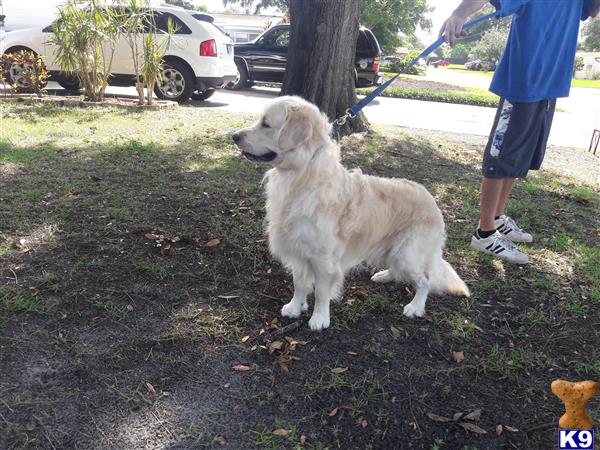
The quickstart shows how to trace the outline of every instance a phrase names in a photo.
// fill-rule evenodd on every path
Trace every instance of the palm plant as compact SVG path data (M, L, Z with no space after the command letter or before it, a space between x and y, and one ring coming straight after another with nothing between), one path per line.
M53 33L50 38L50 43L56 46L56 59L64 71L76 74L83 88L86 100L93 101L103 101L110 74L117 41L122 31L121 11L108 5L104 0L67 0L65 4L58 7L58 19L53 26Z

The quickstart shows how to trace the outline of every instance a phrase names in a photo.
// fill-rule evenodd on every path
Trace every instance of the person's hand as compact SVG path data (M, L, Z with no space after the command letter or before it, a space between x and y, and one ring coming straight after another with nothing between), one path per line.
M454 46L457 41L459 37L464 37L467 33L462 29L466 22L466 18L464 18L458 15L454 14L446 20L440 30L439 36L443 36L446 42L453 46Z

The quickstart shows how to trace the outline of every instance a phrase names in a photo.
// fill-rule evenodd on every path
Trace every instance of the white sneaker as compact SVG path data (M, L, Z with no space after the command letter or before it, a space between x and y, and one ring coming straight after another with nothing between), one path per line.
M480 238L477 233L474 234L471 241L471 247L479 250L485 253L493 255L506 260L512 263L521 264L528 264L528 256L520 251L515 244L500 233L497 230L494 234L486 238Z
M533 241L532 235L526 232L519 228L513 219L505 215L501 215L495 222L496 229L507 238L514 242L524 242L528 243Z

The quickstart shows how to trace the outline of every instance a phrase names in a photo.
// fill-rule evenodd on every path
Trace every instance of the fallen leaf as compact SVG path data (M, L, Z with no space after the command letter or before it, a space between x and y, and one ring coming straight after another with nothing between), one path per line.
M501 425L497 425L496 430L497 435L500 436L502 434L503 430L503 426L500 424Z
M472 412L464 416L464 419L469 420L477 421L481 418L481 414L482 410L481 409L477 409Z
M259 345L254 345L250 350L253 352L257 350L258 346Z
M244 198L248 196L247 192L244 190L239 190L238 194L239 194L240 197Z
M366 419L363 419L361 422L361 426L364 428L366 428L368 425L368 423Z
M363 297L368 297L368 292L367 290L363 288L359 288L352 293L352 296L360 298Z
M477 434L487 434L487 431L484 430L478 426L472 423L466 422L460 422L459 425L465 429L465 430L473 432Z
M334 368L330 371L333 373L339 374L348 371L349 368L347 367L336 367L338 368Z
M337 415L339 409L340 408L336 407L329 413L329 417L333 417Z
M283 347L283 342L278 340L277 340L268 344L268 353L272 354L274 351L279 350Z
M206 244L207 247L214 247L218 246L221 242L220 239L213 239L209 241Z
M393 326L390 326L390 329L394 338L399 338L401 335L401 331L397 328Z
M299 440L300 444L304 445L305 444L307 439L305 435L301 435Z
M158 240L160 237L157 235L152 233L149 233L145 234L146 239L151 240Z
M216 298L228 300L240 298L240 296L238 295L220 295Z
M288 436L289 433L288 430L282 429L277 429L273 431L272 430L272 434L276 436L284 436L282 437Z
M146 381L146 385L148 392L152 395L157 395L156 389L154 387L151 383L147 382Z
M453 419L454 421L458 421L463 415L463 413L462 412L458 412L453 415Z
M134 306L130 304L128 304L126 308L127 310L131 312L132 311L134 310Z
M247 366L239 364L232 367L233 370L238 371L244 372L247 371L251 370L251 368Z
M351 356L354 356L355 357L359 355L358 353L352 351L348 351L347 354Z
M461 363L465 358L464 353L463 351L455 352L457 351L452 351L452 357L456 363Z
M286 373L289 373L289 369L287 365L287 361L288 362L286 358L281 358L281 356L278 360L278 364L281 370Z
M442 416L436 414L431 412L428 412L426 415L432 420L436 421L437 422L452 422L452 419Z
M354 407L350 405L342 405L341 408L345 410L351 411L357 413L361 413L362 411L357 408Z
M409 421L409 426L412 428L416 430L418 426L416 422L415 421L411 421L410 423Z
M516 428L515 428L508 426L505 425L504 427L507 431L514 432L518 432L520 431Z
M251 336L248 335L244 336L241 340L242 344L243 343L249 340L251 338L249 337Z
M223 436L218 436L215 440L219 445L224 446L227 444L227 441L225 437Z

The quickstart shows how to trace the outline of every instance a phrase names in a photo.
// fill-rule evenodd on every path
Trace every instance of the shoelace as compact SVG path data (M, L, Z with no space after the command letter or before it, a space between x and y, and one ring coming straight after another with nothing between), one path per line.
M517 226L515 221L511 218L507 216L505 218L505 224L507 224L515 231L519 232L523 232L523 230L521 228Z
M517 249L517 245L513 242L505 237L501 235L497 236L494 240L494 247L498 244L502 245L506 248L510 250L514 250Z

